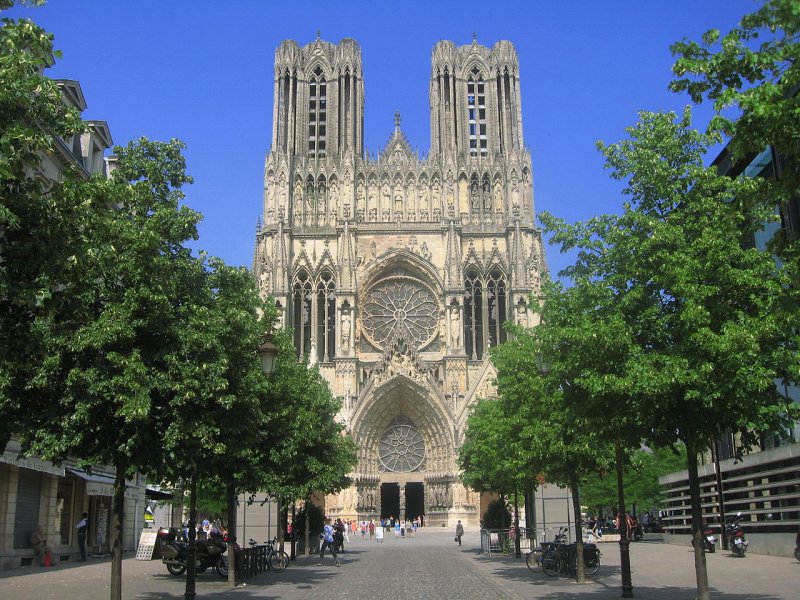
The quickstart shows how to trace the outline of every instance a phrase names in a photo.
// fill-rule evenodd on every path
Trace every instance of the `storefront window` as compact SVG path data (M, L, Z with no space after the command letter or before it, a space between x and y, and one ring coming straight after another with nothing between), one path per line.
M58 484L56 508L56 521L59 527L60 537L60 543L63 545L70 545L70 539L74 490L74 482L66 479L60 479Z

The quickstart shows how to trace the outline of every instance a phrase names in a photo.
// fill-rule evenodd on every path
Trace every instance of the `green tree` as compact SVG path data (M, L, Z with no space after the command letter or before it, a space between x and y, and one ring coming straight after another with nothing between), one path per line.
M48 401L49 410L28 416L28 448L45 458L60 460L72 455L87 465L113 464L117 475L113 505L111 598L121 598L122 522L125 478L137 470L151 473L164 462L163 445L175 404L181 402L189 383L175 376L171 366L181 360L194 307L202 301L203 266L182 243L195 237L199 214L181 205L183 185L192 180L186 175L181 142L160 143L143 139L116 150L120 160L111 180L73 181L64 186L63 197L80 198L92 205L91 232L97 250L87 257L82 285L71 288L73 311L69 320L51 321L43 334L48 354L38 368L32 393Z
M261 439L257 447L260 457L257 462L263 471L259 481L269 483L265 489L286 501L309 498L313 492L332 493L351 485L347 475L357 464L355 445L350 436L344 433L344 425L335 419L341 405L332 395L329 387L316 368L309 366L306 359L298 360L289 335L285 330L274 336L278 352L276 371L271 380L268 396L272 409L266 413L261 429Z
M625 489L626 503L631 506L636 506L643 510L661 507L666 498L658 480L661 476L684 469L686 465L686 456L681 446L675 451L669 448L642 449L634 452L628 465L624 466L623 475ZM618 492L616 479L611 473L601 472L597 476L588 478L581 484L581 499L583 504L596 512L604 507L618 507ZM613 426L613 419L609 419L603 426Z
M524 450L519 443L520 437L519 422L505 414L502 404L495 399L481 399L472 408L468 418L464 441L459 450L458 460L464 484L478 491L488 491L500 493L502 497L512 496L514 503L515 553L520 556L519 515L519 495L530 487L531 479L523 458Z
M458 460L464 484L478 491L495 492L507 496L524 489L527 481L525 463L519 443L520 436L519 427L515 427L515 420L506 416L502 403L495 399L481 399L471 409L468 419L463 443L459 450Z
M670 83L672 91L688 93L694 103L710 100L717 114L708 128L731 138L730 146L735 161L754 156L771 146L784 158L782 171L773 178L761 179L759 185L736 197L740 202L778 204L783 206L800 195L800 121L796 118L800 108L800 97L797 92L800 81L800 17L796 0L767 0L758 10L743 17L739 26L723 35L717 28L707 31L699 42L686 40L675 43L670 49L677 59L672 69L677 78ZM781 229L772 248L783 258L796 263L800 257L800 245L796 231Z
M4 17L0 31L0 342L0 411L4 416L0 425L0 448L4 448L12 434L24 433L25 417L32 412L44 412L47 406L27 391L33 371L47 351L42 332L51 322L69 318L71 284L79 278L83 259L95 245L87 226L90 211L82 198L61 194L62 183L49 181L40 175L44 157L55 153L60 138L68 139L85 128L76 110L67 107L56 83L44 75L43 71L59 53L53 50L52 36L27 19L16 21ZM64 176L71 178L77 175L68 171ZM7 8L14 3L6 2L0 8Z
M791 319L775 310L790 283L769 254L741 244L770 217L770 211L760 206L736 206L729 201L752 190L753 180L726 178L703 166L703 155L719 137L693 131L688 109L680 120L674 114L642 113L638 124L628 129L629 138L612 145L598 144L614 177L627 182L625 192L630 198L620 216L606 216L571 226L561 225L554 239L565 248L580 248L578 261L564 273L576 279L598 281L613 294L638 351L630 356L626 367L634 392L626 397L640 401L638 410L640 434L654 447L667 447L681 441L686 449L692 511L698 597L710 597L702 540L702 514L697 466L699 457L719 431L727 430L741 436L744 448L757 442L759 432L780 429L795 417L795 409L774 385L797 372L797 354Z
M577 555L577 581L585 581L579 492L581 479L609 465L607 446L600 442L589 422L580 411L580 389L574 384L574 355L561 351L565 349L558 339L559 329L548 327L547 313L552 298L548 295L548 301L541 307L542 323L535 328L527 329L510 326L514 339L491 349L491 358L497 370L497 387L504 414L518 434L525 471L540 474L546 481L571 488L576 527Z

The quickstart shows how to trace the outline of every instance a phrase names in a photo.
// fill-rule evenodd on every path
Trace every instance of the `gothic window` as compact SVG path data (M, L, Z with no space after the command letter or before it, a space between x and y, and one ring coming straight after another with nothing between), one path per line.
M294 278L292 289L292 327L295 348L299 357L311 352L312 338L316 349L316 359L320 362L329 362L336 354L336 338L334 334L336 325L336 286L334 278L330 271L324 271L316 280L316 284L305 269L301 269Z
M485 87L485 83L481 74L474 68L467 82L468 127L470 155L477 156L479 151L482 156L487 155L487 139L486 116Z
M324 271L320 277L316 287L317 295L316 301L317 317L316 321L317 357L319 362L329 362L333 357L335 353L335 287L332 275L328 271Z
M488 322L488 340L490 346L495 346L506 341L507 337L506 331L503 328L503 324L507 319L507 295L505 277L499 269L492 269L487 280L486 291Z
M380 348L387 348L397 341L402 341L418 349L430 343L438 330L440 310L434 292L420 281L398 272L385 278L369 289L365 296L363 306L363 331L372 344Z
M292 301L293 299L293 336L295 348L300 357L310 351L311 343L312 290L311 280L308 274L305 270L301 270L296 275L294 279Z
M508 287L505 276L500 269L494 268L484 280L475 268L468 270L464 280L464 349L471 360L482 360L485 352L489 347L504 343L508 337L502 325L508 318Z
M386 472L403 472L424 471L426 453L424 441L420 433L409 419L399 415L392 422L384 433L379 443L380 470Z
M464 340L467 357L473 360L479 360L483 358L484 344L483 291L482 281L479 274L476 270L472 269L466 273L465 282L464 309Z
M326 154L326 129L327 121L326 117L327 91L326 81L322 74L321 68L317 65L309 82L308 132L308 156L324 158Z

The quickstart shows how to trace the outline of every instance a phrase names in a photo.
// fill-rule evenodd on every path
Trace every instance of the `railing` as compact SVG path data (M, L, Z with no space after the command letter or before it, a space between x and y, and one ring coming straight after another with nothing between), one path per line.
M514 528L508 529L481 529L481 553L490 556L500 554L511 554L515 552L515 543L516 533ZM537 538L540 543L546 539L548 532L544 530L529 530L525 528L519 528L520 544L521 553L527 553L531 551L531 547L536 545Z
M265 572L269 569L268 562L268 558L269 554L267 545L258 545L241 550L241 569L237 573L237 578L247 579Z

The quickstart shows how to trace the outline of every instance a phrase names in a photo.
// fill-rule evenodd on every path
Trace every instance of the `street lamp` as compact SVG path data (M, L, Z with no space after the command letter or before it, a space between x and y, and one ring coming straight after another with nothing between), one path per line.
M234 547L234 541L236 530L236 522L237 500L234 487L229 488L229 529L231 533L229 537L228 552L229 568L228 579L230 587L235 588L236 557ZM277 347L272 342L272 337L269 333L257 350L261 366L261 370L265 375L269 375L273 372L275 368L278 351Z
M275 369L278 350L271 340L271 336L268 336L258 349L257 353L260 359L262 372L266 375L270 375Z

